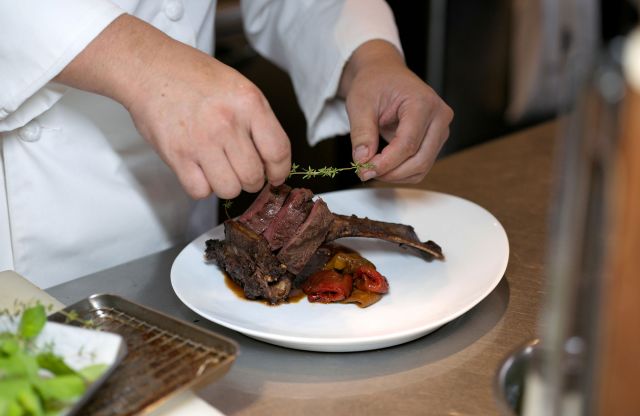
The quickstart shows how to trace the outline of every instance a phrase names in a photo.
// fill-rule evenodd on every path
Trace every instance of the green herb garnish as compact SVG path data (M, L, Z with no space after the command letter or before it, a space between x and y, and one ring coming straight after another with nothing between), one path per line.
M231 200L225 200L223 204L225 214L227 218L231 218L229 211L229 210L233 204L233 201Z
M326 177L333 178L340 172L352 170L357 174L363 169L369 169L374 168L373 164L368 162L366 163L351 162L350 167L341 168L329 167L324 167L316 169L310 167L300 170L300 166L294 163L289 174L289 178L295 175L304 175L302 179L310 179L316 177Z
M292 164L292 167L288 176L290 178L295 175L303 175L302 179L311 179L317 177L326 177L333 178L340 172L353 170L358 175L362 169L371 169L375 167L375 165L369 162L365 163L351 162L350 167L341 168L329 167L324 167L317 169L309 167L305 169L301 170L299 165L295 163ZM223 205L224 211L227 218L231 218L229 210L233 204L233 200L224 200Z
M21 316L8 313L4 311L0 312L1 321L12 326L17 323L15 332L0 326L0 416L9 415L54 415L62 412L71 405L84 394L89 384L99 377L107 367L100 364L87 367L77 371L71 368L60 355L55 354L53 346L49 344L39 348L35 344L35 340L47 323L45 308L40 304L23 309Z
M80 323L84 328L91 329L95 329L95 325L92 319L85 320L81 318L77 312L73 310L69 312L62 310L58 312L64 316L65 316L65 324Z

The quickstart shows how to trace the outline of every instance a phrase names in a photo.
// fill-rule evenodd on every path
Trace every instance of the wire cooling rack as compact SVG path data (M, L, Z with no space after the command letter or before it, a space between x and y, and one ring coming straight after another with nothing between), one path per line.
M180 391L208 384L226 373L237 356L237 345L229 339L114 295L97 294L89 297L50 316L49 320L78 326L90 321L93 328L120 334L126 341L127 353L122 362L82 408L78 413L101 416L114 415L131 415L145 413ZM78 318L70 320L70 315Z

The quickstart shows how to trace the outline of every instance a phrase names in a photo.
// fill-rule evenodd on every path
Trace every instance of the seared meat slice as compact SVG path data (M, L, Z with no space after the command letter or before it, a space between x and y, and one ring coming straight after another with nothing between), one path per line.
M207 240L205 254L206 260L214 260L224 270L234 282L243 288L245 296L250 299L258 299L263 298L274 305L285 300L289 294L294 276L288 272L286 267L275 257L265 239L238 221L228 220L224 222L225 232L225 240Z
M276 257L284 264L291 273L296 274L300 273L306 264L323 242L333 219L333 215L329 210L326 204L322 199L318 198L315 202L307 218L302 224L283 246Z
M418 238L413 227L407 225L373 220L366 218L361 218L354 215L349 216L333 214L333 220L324 241L329 242L339 238L350 237L363 237L380 239L396 243L414 248L420 251L429 259L444 259L441 247L431 240L422 243Z
M290 238L305 220L309 214L313 206L313 194L310 190L303 188L296 188L292 190L278 213L264 232L263 235L273 251L281 248L286 240Z
M262 234L267 228L275 216L277 215L291 190L288 185L284 184L277 187L266 185L251 205L237 220L244 224L258 234Z

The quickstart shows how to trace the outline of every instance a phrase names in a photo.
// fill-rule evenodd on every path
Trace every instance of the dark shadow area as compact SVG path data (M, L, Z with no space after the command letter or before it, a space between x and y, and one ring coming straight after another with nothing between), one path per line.
M601 32L603 41L607 42L618 36L623 36L629 33L638 23L638 10L633 4L631 0L601 0L602 25Z
M259 57L255 57L239 67L243 74L259 86L267 98L291 141L292 147L292 162L298 164L302 168L310 167L317 168L326 166L341 167L347 167L351 162L351 145L348 136L340 136L323 141L313 147L309 146L306 137L306 121L297 103L291 82L287 74L264 59ZM311 188L315 194L348 188L360 183L359 177L350 172L344 172L333 178L324 178L304 179L300 176L293 176L287 182L290 186ZM244 193L233 201L232 216L241 214L255 198L255 194Z
M446 2L443 16L433 16L435 1L417 2L408 2L400 0L386 0L394 11L406 57L407 65L424 80L430 83L434 81L441 96L455 112L455 118L450 127L450 138L443 148L440 157L550 119L553 113L515 124L509 122L505 117L508 101L510 74L510 47L512 2L508 0L489 0L481 2L470 0L451 0ZM439 23L438 18L443 21L443 32L439 34L428 29L429 22ZM435 67L442 73L442 79L428 72ZM441 55L432 49L439 46L443 49Z

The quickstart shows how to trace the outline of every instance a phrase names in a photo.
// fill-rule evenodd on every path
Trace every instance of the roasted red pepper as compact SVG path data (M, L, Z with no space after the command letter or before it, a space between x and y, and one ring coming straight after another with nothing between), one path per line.
M342 274L332 270L320 270L309 277L302 286L302 290L306 294L310 302L314 302L329 303L343 300L350 296L353 286L353 277L349 274Z
M360 290L384 294L388 292L389 288L388 282L385 277L378 272L374 267L368 266L360 266L356 271L354 277L354 287Z

